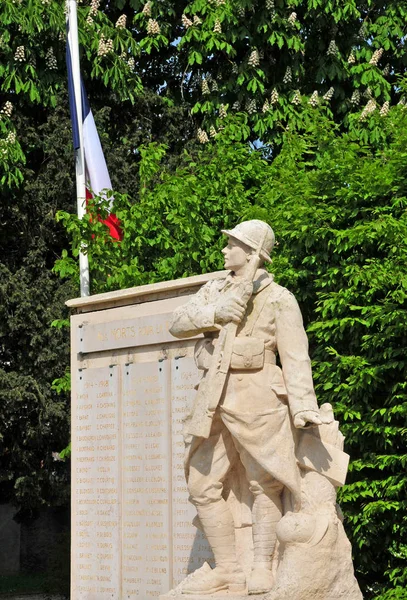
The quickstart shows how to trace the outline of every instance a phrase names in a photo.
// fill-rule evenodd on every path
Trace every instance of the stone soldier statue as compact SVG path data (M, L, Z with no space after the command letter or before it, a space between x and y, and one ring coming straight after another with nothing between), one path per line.
M208 374L222 330L234 323L235 332L228 371L216 409L210 414L211 422L209 436L191 435L186 423L187 460L186 471L190 500L196 507L200 522L214 555L215 569L196 573L182 590L186 594L210 594L223 590L242 592L247 588L250 595L269 591L273 584L271 565L276 542L276 527L283 514L283 505L290 497L292 510L298 510L300 502L301 479L295 456L295 429L321 424L313 385L307 338L303 325L300 309L293 295L285 288L277 284L264 268L275 242L273 230L261 220L244 221L230 231L222 231L228 238L228 244L223 250L226 268L229 272L225 279L210 281L186 304L175 311L170 331L177 338L186 338L203 332L204 338L197 343L195 354L198 367L203 371L202 387ZM251 515L254 550L254 562L248 583L236 557L234 523L233 514L224 498L225 482L238 463L243 469L252 497ZM253 277L246 277L255 253L260 257ZM277 355L282 368L276 364Z

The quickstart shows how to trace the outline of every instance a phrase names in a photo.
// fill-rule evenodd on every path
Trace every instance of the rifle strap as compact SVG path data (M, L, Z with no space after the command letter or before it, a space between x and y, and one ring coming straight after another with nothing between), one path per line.
M239 335L243 335L249 337L252 335L254 328L269 298L273 292L273 286L271 281L270 284L266 287L261 290L256 294L252 296L253 306L253 311L248 315L247 320ZM267 290L268 288L268 293L263 293Z

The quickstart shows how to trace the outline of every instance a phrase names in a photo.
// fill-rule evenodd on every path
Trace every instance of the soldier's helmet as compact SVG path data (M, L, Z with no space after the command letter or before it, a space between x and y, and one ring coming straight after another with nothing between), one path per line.
M231 230L222 230L222 233L228 236L238 240L253 249L256 250L263 239L262 248L260 254L261 258L267 262L271 262L270 254L275 244L275 236L272 228L268 224L263 221L255 219L242 222Z

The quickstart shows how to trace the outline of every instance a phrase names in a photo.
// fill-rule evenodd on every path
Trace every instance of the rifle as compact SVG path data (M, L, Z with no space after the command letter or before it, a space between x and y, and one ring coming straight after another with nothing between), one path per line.
M233 346L239 324L234 322L229 322L221 328L217 341L209 368L200 383L194 405L193 413L190 420L186 425L186 434L207 438L209 437L213 418L223 392L231 361ZM265 232L257 247L255 252L250 258L244 280L239 284L245 288L251 284L253 287L253 281L261 260L260 255L267 233Z

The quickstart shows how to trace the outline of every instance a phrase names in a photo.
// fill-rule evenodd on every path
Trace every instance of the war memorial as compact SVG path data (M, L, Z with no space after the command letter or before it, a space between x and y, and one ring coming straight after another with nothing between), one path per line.
M118 600L155 597L170 598L250 597L271 600L361 600L362 596L353 573L350 544L343 529L341 510L336 503L336 489L345 482L349 457L343 450L344 440L330 404L318 406L314 391L307 340L299 307L293 295L275 282L265 269L274 245L274 232L263 221L246 221L225 233L225 271L128 289L69 301L75 313L72 317L72 600Z

